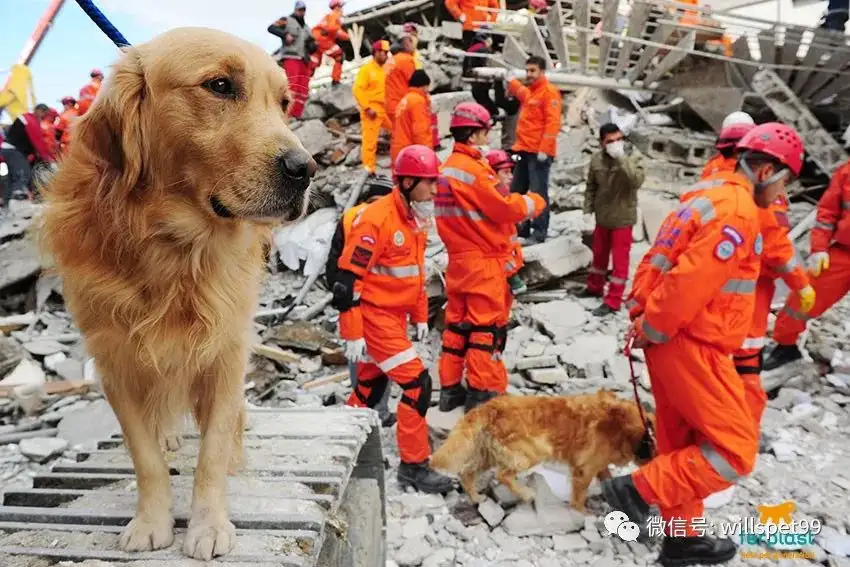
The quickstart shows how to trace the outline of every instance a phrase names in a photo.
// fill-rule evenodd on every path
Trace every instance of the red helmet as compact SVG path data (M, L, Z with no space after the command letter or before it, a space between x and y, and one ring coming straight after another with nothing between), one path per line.
M733 147L751 130L756 126L754 124L740 123L736 123L722 128L715 146L718 150L721 149Z
M104 76L102 71L96 68L91 70L90 75L93 78L97 76L98 76L102 78Z
M754 127L739 141L736 147L739 150L748 150L762 153L771 156L787 167L795 176L799 175L803 165L805 149L802 141L796 130L784 124L776 122L771 122Z
M492 126L491 116L488 110L480 104L473 102L465 102L457 105L451 114L450 128L463 127L468 127L490 129Z
M61 103L64 105L67 104L76 104L76 100L72 97L70 96L66 96L61 99Z
M393 168L393 173L396 178L403 177L423 178L434 179L439 177L439 171L440 163L439 159L434 151L426 146L422 145L411 145L402 149L397 156Z
M506 169L513 169L515 164L506 151L500 149L498 150L493 150L487 153L486 158L491 168L495 171Z

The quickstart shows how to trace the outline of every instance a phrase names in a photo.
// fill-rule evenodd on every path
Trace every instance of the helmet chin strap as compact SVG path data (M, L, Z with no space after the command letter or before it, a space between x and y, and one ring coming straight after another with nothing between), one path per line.
M757 180L755 173L749 165L747 161L746 154L739 161L741 169L743 172L754 185L755 191L758 192L764 191L770 185L784 178L789 174L789 170L787 168L783 167L777 171L767 179L761 182Z

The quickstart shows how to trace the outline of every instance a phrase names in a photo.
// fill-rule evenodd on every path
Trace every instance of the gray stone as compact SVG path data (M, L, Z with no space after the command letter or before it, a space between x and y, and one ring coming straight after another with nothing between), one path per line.
M492 499L488 498L478 505L478 511L490 527L493 528L497 527L503 520L505 516L505 513L501 506Z
M586 267L590 264L592 257L591 250L571 236L566 236L547 240L543 243L525 247L523 251L525 264L519 274L529 286L537 285L564 277Z
M418 567L433 551L431 545L423 539L406 539L400 548L394 553L394 558L400 567Z
M23 349L17 341L11 338L4 336L0 331L0 380L19 365L21 361L26 355Z
M34 461L41 463L45 462L54 456L62 454L68 446L68 442L63 439L55 437L36 437L34 438L24 439L20 442L19 447L22 454Z
M451 548L441 548L430 555L422 562L422 567L450 567L456 563L454 563L455 557L455 550Z
M589 543L583 539L581 535L574 533L563 535L554 535L553 538L554 547L555 551L564 552L569 552L587 548Z
M850 535L841 532L830 526L824 526L820 534L816 536L817 542L827 553L841 557L850 557Z
M534 357L529 357L518 359L515 364L515 368L518 370L524 370L542 368L550 368L558 365L558 356L536 356ZM543 345L540 345L542 351ZM540 344L538 343L530 343L533 344Z
M502 524L506 532L514 536L521 537L535 535L551 535L577 532L584 527L584 516L566 506L559 507L547 506L543 511L535 511L530 504L522 504L509 514Z
M40 272L39 254L30 238L21 238L0 245L0 293L7 287L24 281L34 277Z
M529 378L534 382L541 384L560 384L568 380L569 376L563 368L557 367L558 368L533 369L529 371Z
M67 348L56 341L50 340L37 340L23 344L23 348L33 355L40 356L47 356L55 353L62 352Z
M93 402L82 408L70 411L58 426L58 436L66 440L73 447L83 444L90 444L110 437L115 434L121 434L121 428L111 408L106 400L101 399Z
M567 299L546 304L536 304L532 306L531 311L532 317L556 343L566 343L576 334L576 330L582 327L588 318L587 312L583 306L575 301Z
M616 336L600 335L580 335L575 337L573 342L570 347L561 357L562 362L582 369L589 364L603 364L609 361L615 356L618 344Z
M493 495L502 507L509 507L517 504L520 500L520 498L506 487L494 480L491 486Z
M77 360L69 358L67 358L56 363L54 371L64 380L73 381L83 380L84 376L84 364Z
M296 133L307 151L312 155L316 155L322 153L331 147L335 140L333 135L321 120L310 120L303 123Z
M57 371L56 370L56 365L61 362L67 359L66 355L62 352L57 352L52 354L45 357L43 361L44 367L53 372Z

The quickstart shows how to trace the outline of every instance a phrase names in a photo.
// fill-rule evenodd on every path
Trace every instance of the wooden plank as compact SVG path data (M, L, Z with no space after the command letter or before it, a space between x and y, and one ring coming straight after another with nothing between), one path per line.
M589 43L589 36L586 30L590 28L590 13L589 0L575 0L574 7L576 25L579 29L576 32L576 40L578 44L580 72L586 75L588 71Z
M794 65L797 61L797 54L802 43L803 34L802 30L786 27L784 31L784 38L783 43L780 49L780 53L779 62L783 65ZM792 69L777 69L777 74L787 83L792 73Z
M329 384L338 383L342 382L350 376L349 370L338 373L305 383L301 388L307 391Z
M604 0L603 5L602 23L601 30L604 33L600 39L599 45L598 66L597 73L600 77L604 77L607 73L608 59L613 39L604 34L611 34L616 30L617 10L620 0Z
M47 382L42 386L42 391L44 395L74 395L87 393L94 385L92 382L87 382L83 380L75 380L71 381L65 380L59 380L61 381ZM7 398L12 396L15 386L5 386L0 388L0 398Z
M629 72L628 78L629 82L634 83L640 76L644 70L658 51L657 47L646 46L638 61ZM659 22L658 26L652 36L651 41L658 44L665 44L676 28L675 24L666 22L662 23Z
M257 354L282 363L298 363L302 358L290 352L287 352L280 348L272 345L257 343L252 346L252 351Z
M628 25L628 29L626 38L640 38L644 31L644 27L652 9L652 5L643 2L633 4ZM624 39L623 45L620 49L615 69L613 73L613 78L619 79L624 76L632 55L637 44Z
M643 82L644 86L649 87L655 82L663 78L663 76L681 62L684 58L688 56L689 52L694 49L697 31L691 31L685 37L681 39L676 46L682 50L670 51L646 77Z

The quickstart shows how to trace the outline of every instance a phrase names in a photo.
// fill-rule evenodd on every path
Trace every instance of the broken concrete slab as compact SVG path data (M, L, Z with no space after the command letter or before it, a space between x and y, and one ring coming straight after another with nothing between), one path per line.
M58 425L58 435L69 443L71 447L93 444L99 441L121 433L120 425L112 409L106 400L101 399L91 403L79 410L70 412Z
M588 364L603 364L613 359L617 351L617 338L614 336L597 334L589 335L576 336L570 346L560 357L561 361L580 369L584 369Z
M45 462L51 458L64 452L68 446L68 442L64 439L56 437L33 437L35 438L24 439L21 441L19 447L22 454L34 461L41 463Z
M310 120L303 123L297 130L298 137L301 141L308 153L314 156L328 150L333 144L335 140L334 136L321 120Z
M39 364L29 359L23 359L17 365L13 371L0 382L0 386L5 387L14 387L26 385L29 386L33 385L44 384L46 380L44 372Z
M8 287L25 281L36 276L40 271L41 267L39 259L39 254L34 245L29 238L15 239L0 246L0 292Z
M572 237L566 236L548 240L543 243L525 247L523 251L525 265L519 273L528 286L537 285L561 278L587 267L592 259L592 251Z
M565 370L560 367L553 368L533 369L528 371L529 378L534 382L539 384L550 385L559 384L565 382L569 379L569 376Z
M557 507L546 507L544 513L540 514L529 504L520 504L502 523L502 527L511 535L519 537L536 535L545 536L578 532L584 528L585 524L584 516L564 505Z
M533 320L557 343L567 343L588 320L587 312L581 304L571 299L566 299L544 304L536 304L532 306L531 313Z
M15 368L26 356L26 354L18 342L13 339L0 335L0 380Z

